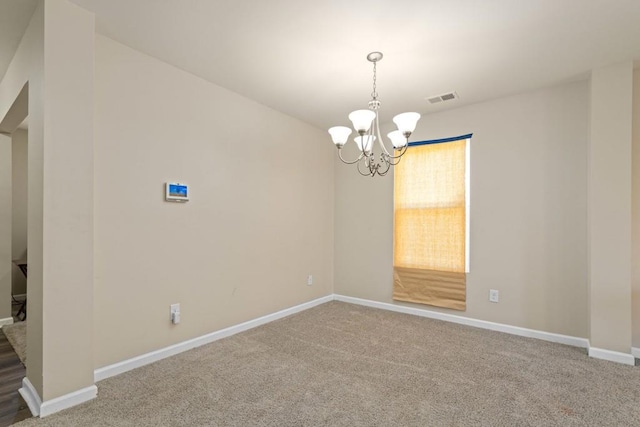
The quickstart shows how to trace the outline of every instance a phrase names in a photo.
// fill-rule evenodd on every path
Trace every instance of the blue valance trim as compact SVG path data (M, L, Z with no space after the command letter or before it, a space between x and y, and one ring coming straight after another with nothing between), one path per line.
M453 137L441 139L429 140L411 142L407 145L410 147L413 146L417 146L442 143L451 142L472 138L473 133L469 134Z

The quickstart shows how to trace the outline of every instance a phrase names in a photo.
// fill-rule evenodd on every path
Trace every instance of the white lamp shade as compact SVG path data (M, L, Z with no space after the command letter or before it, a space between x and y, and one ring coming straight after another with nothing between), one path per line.
M327 130L331 136L333 143L339 146L343 145L347 142L349 135L353 132L350 128L343 126L336 126Z
M352 121L354 129L358 132L364 132L368 131L371 126L371 124L376 115L374 111L368 110L357 110L350 113L348 117Z
M407 145L407 139L399 130L395 130L387 134L387 135L391 141L393 146L395 149L399 149Z
M376 137L371 135L366 135L362 136L355 137L354 140L361 151L363 150L363 141L364 143L364 151L369 152L371 151L374 140L375 141Z
M402 134L411 133L415 130L418 121L421 117L419 113L413 112L408 112L406 113L402 113L394 117L393 120L396 125L398 129Z

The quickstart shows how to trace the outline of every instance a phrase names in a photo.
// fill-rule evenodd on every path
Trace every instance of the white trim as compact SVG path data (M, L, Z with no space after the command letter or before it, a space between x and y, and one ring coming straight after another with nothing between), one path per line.
M581 338L525 328L481 320L423 309L391 304L334 294L334 300L361 305L397 312L435 319L485 329L502 332L525 337L534 338L557 343L569 345L582 348L589 348L589 340L585 338Z
M8 317L10 318L4 318L0 319L0 328L2 328L2 326L9 325L13 324L14 322L13 317Z
M640 348L634 347L632 347L631 352L632 355L636 358L640 358Z
M27 404L31 412L35 416L39 416L42 403L39 395L35 388L26 376L22 382L22 387L18 390L20 394Z
M28 378L24 377L22 382L23 387L18 390L20 394L27 404L32 414L36 416L44 417L60 411L83 403L93 399L97 396L97 389L96 385L92 385L56 398L42 402L38 393Z
M94 371L94 381L96 382L201 346L294 314L333 300L435 319L495 331L583 348L589 349L590 356L632 365L633 356L594 348L590 348L588 339L525 328L423 309L351 297L336 294L332 294L308 302L217 331L138 356L110 365L99 368ZM615 358L600 357L597 355L610 355L615 354ZM634 355L640 356L640 348L634 349Z
M332 294L308 302L267 315L233 326L211 333L185 341L154 351L110 365L96 369L94 372L94 381L96 382L166 358L183 352L236 334L294 314L316 306L333 300L335 296Z
M634 355L621 352L614 351L593 347L589 347L589 356L595 358L615 362L633 366L635 365L635 359Z
M40 417L42 418L65 409L84 403L97 397L97 388L95 384L90 386L44 402L40 405Z
M471 216L470 211L470 176L471 172L470 169L471 165L470 158L470 145L471 139L469 138L465 140L465 212L465 273L470 273L470 220Z

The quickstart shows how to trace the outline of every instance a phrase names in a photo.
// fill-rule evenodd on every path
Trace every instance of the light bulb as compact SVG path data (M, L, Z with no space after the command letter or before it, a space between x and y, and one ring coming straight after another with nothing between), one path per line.
M350 128L343 126L336 126L327 130L331 136L333 143L339 148L345 145L347 141L349 136L352 132Z
M403 147L408 143L407 139L399 130L395 130L387 134L387 135L391 141L393 146L395 149L399 149Z
M352 121L354 129L361 135L368 131L371 126L372 122L376 115L376 113L370 110L356 110L349 114L348 118Z
M398 129L401 133L407 137L415 130L418 121L421 117L419 113L413 112L406 112L408 113L397 114L393 119L394 123L397 125Z
M364 151L368 153L371 152L372 147L374 140L375 142L376 137L371 135L365 135L363 136L359 136L355 138L353 138L361 152L362 150L363 152L363 141L364 143Z

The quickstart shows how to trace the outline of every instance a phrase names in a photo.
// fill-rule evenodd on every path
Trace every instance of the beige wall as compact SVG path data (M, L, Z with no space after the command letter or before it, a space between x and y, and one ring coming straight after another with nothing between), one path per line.
M11 154L12 149L11 138L3 134L0 134L0 242L0 327L5 323L11 323L11 272L12 268L11 259L11 216L12 212L11 199L11 175L12 171Z
M93 246L93 178L94 52L95 19L93 14L66 0L46 0L45 5L44 95L45 125L44 129L43 174L44 182L43 201L44 205L43 228L43 370L45 378L42 399L47 400L93 385ZM64 309L72 301L74 306L73 310Z
M632 110L633 114L632 123L632 296L632 333L633 337L632 342L633 347L640 348L640 69L635 69L633 76L633 101Z
M27 141L28 135L26 130L18 129L12 135L12 236L11 240L12 250L12 259L25 259L27 251L27 210L28 182L27 178L28 146ZM18 295L26 293L26 279L18 267L12 264L12 293Z
M27 376L44 402L93 384L92 313L93 291L93 196L93 50L94 16L66 0L49 0L39 4L5 76L0 84L0 121L7 118L19 93L28 97L29 130L28 137L28 212L29 282L27 289L29 318L27 334ZM71 300L74 308L68 309ZM28 91L21 91L28 84Z
M631 330L632 216L632 107L633 64L628 62L594 70L591 75L590 96L589 192L589 242L590 338L592 347L621 352L630 353L632 334Z
M96 39L95 215L95 367L101 367L333 293L333 151L323 132L99 35ZM189 184L191 201L182 204L164 202L164 182L179 181ZM182 323L174 327L169 320L169 304L181 303ZM309 274L314 276L313 286L305 285Z
M29 153L28 158L28 204L29 208L27 223L28 228L29 266L29 285L27 289L29 318L27 334L27 376L42 397L43 383L42 309L43 259L43 179L44 113L44 5L41 1L35 12L7 71L0 84L0 123L9 117L12 121L11 130L15 129L24 117L12 117L11 110L17 102L27 104L30 121L30 130L28 134ZM28 85L28 90L22 91ZM27 97L26 102L21 97Z
M587 192L588 82L582 81L424 116L412 140L432 139L474 133L471 145L471 213L470 270L467 283L467 311L463 312L419 306L421 308L572 336L588 337L587 318ZM336 161L335 260L335 293L385 302L392 301L393 176L372 179L359 176L354 168ZM488 301L489 288L500 290L500 302L496 304Z

